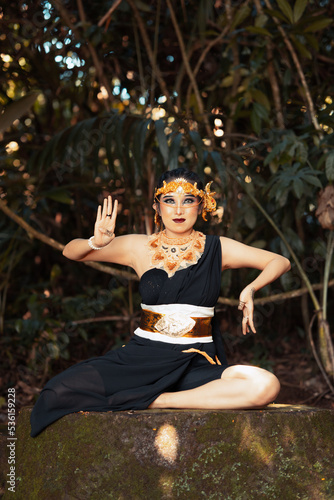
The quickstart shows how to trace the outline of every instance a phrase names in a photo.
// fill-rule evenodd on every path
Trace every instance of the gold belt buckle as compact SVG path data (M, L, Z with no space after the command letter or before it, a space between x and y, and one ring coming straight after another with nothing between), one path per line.
M171 313L164 316L157 321L154 326L156 330L165 335L176 338L184 335L187 333L195 326L196 322L193 318L185 316L180 313Z

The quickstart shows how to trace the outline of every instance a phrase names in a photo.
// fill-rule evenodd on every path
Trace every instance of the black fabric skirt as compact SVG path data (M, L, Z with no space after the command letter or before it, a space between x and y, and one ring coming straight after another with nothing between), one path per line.
M196 353L185 353L181 351L193 348L206 352L211 358L215 359L216 348L214 343L172 344L147 339L134 335L125 347L110 351L103 356L88 359L73 366L51 379L43 389L32 412L31 419L31 437L36 436L46 427L66 414L81 411L107 411L140 410L146 409L162 392L182 391L194 388L219 378L227 365L211 364L203 355Z

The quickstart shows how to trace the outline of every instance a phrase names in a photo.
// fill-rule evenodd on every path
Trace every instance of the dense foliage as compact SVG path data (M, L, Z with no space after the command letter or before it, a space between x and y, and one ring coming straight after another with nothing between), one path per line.
M308 349L307 332L314 308L320 310L320 298L309 287L319 283L322 290L332 272L333 227L320 225L316 215L317 195L334 180L334 102L334 5L328 0L273 0L183 1L162 0L147 2L136 0L86 2L82 0L25 2L6 2L0 13L1 39L0 103L5 112L0 117L1 176L0 193L1 211L0 296L0 341L7 368L18 368L28 381L32 372L45 379L61 359L76 360L121 344L134 328L139 300L135 278L109 267L107 273L65 260L51 239L63 244L75 237L91 236L96 208L107 192L119 198L118 234L153 231L151 206L154 183L163 170L182 164L198 171L207 182L213 179L219 208L209 223L199 226L207 232L225 235L293 257L293 271L261 292L263 298L282 291L294 298L307 279L311 300L304 294L280 304L271 301L258 304L258 325L271 334L259 340L247 340L255 363L269 364L265 356L269 343L279 346L283 339L294 338L302 342L304 351ZM221 296L237 298L242 284L253 276L253 271L224 272ZM237 317L222 300L222 321L229 350L234 350ZM329 295L324 302L326 311L333 310L333 295ZM9 369L6 384L15 381L17 376ZM331 350L327 334L326 349Z

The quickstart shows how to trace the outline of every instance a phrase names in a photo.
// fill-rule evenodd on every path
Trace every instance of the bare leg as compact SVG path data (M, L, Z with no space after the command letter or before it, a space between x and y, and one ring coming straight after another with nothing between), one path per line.
M237 365L226 368L223 373L221 379L215 380L196 388L184 391L165 393L161 394L148 408L169 408L214 409L241 409L262 407L273 401L279 392L280 386L279 382L275 375L263 369L250 366Z

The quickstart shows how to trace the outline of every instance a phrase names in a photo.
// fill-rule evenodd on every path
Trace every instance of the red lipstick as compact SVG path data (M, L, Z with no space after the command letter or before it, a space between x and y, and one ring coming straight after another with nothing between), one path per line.
M182 223L186 220L183 218L175 218L174 220L173 218L173 222L178 223Z

